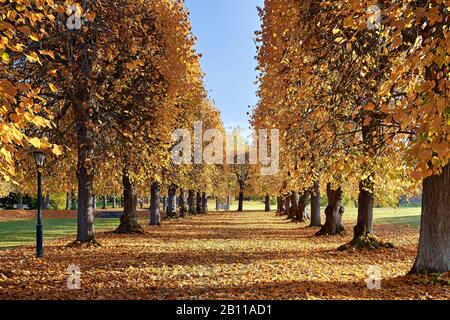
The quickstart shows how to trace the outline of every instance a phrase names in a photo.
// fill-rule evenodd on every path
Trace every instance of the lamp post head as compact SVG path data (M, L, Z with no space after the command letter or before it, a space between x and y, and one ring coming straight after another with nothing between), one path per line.
M46 156L43 152L39 151L35 151L34 153L33 151L33 156L35 160L36 166L38 169L42 169L44 167L44 163Z

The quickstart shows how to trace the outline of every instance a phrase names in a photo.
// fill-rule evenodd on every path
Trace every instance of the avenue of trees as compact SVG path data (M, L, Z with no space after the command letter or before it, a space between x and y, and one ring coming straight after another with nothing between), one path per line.
M95 198L122 197L124 212L116 232L126 234L144 232L137 215L138 197L149 197L149 224L160 226L159 199L167 194L166 216L174 217L207 212L207 197L226 198L230 203L230 194L239 194L238 211L242 211L244 196L264 195L267 212L271 210L271 199L276 197L278 213L320 228L316 235L338 235L346 232L342 222L345 197L358 201L358 215L353 240L339 249L393 247L391 243L374 235L373 210L374 204L395 205L400 197L423 192L423 203L419 249L412 273L450 271L450 38L449 21L450 0L408 1L369 1L267 0L260 12L263 27L258 33L259 101L251 117L255 129L280 129L280 172L272 176L262 176L257 165L175 165L171 156L174 145L172 134L178 127L193 131L195 121L201 121L204 129L214 128L224 132L220 114L208 98L188 14L181 0L81 0L74 3L54 0L3 0L0 12L0 196L16 190L24 194L35 194L35 165L30 152L41 149L47 153L44 183L46 197L54 193L66 193L67 209L77 209L77 236L74 244L96 244L94 224ZM325 221L321 221L321 196L326 198ZM305 210L310 201L311 211Z
M182 2L177 0L128 0L80 1L70 4L66 1L24 1L6 0L1 7L0 35L1 81L0 85L1 115L0 170L5 186L14 187L24 193L34 194L36 186L34 177L35 167L31 154L32 150L44 150L47 154L44 179L44 190L46 195L58 192L67 193L67 206L78 210L77 244L96 243L94 225L95 199L105 195L123 195L124 214L117 232L122 233L143 232L137 220L137 196L150 195L151 208L150 221L152 225L160 225L159 199L164 191L168 196L168 215L205 212L207 195L224 191L226 186L219 177L224 177L224 168L219 166L174 166L170 160L173 146L172 133L178 127L192 129L194 121L202 121L205 128L223 128L219 113L208 99L203 84L203 77L188 16ZM175 194L182 202L180 213L174 206Z
M340 249L392 247L390 243L376 237L372 225L374 203L394 204L399 196L423 192L422 220L418 254L411 273L450 271L450 68L450 41L449 18L450 2L443 0L421 1L366 1L266 0L264 9L259 9L263 28L258 34L258 56L260 76L259 102L253 113L253 125L258 128L277 128L284 133L281 140L281 172L271 191L273 195L280 195L278 210L303 220L305 199L312 195L314 225L320 225L316 196L322 191L327 197L326 220L317 235L333 235L345 232L342 222L344 195L358 201L358 217L354 230L354 239Z

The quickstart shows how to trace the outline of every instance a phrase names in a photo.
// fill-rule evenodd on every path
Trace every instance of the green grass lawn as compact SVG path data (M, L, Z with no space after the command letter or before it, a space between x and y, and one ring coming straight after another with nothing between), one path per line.
M12 247L31 244L35 243L35 220L15 220L17 221L0 222L0 250ZM374 208L374 217L375 223L384 224L401 224L419 227L420 223L420 208ZM43 223L44 233L44 241L76 234L77 223L75 219L44 219ZM95 223L96 231L100 231L111 230L118 226L120 219L96 219ZM253 201L244 203L244 210L253 211L264 210L264 202ZM350 222L356 221L357 213L357 208L348 208L344 214L344 220ZM237 202L233 202L231 209L233 211L237 211ZM209 202L210 211L215 209L215 202ZM274 205L271 209L275 209Z

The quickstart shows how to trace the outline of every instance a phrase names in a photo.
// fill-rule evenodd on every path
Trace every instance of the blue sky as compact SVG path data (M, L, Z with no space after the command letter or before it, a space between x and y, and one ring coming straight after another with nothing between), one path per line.
M203 55L201 61L202 69L206 73L205 84L209 92L210 97L214 100L217 108L221 111L223 120L226 128L239 126L248 128L248 105L254 106L257 102L255 81L257 74L255 70L256 64L254 58L256 51L254 40L254 32L260 28L260 21L256 6L263 6L263 0L185 0L185 4L189 11L194 33L198 39L197 50Z

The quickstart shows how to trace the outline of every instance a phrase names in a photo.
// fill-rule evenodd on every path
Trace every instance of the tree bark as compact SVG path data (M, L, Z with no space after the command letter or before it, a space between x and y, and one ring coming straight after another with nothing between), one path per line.
M196 196L196 210L197 214L201 214L202 210L202 195L200 191L197 191Z
M76 210L77 208L77 200L75 194L75 193L73 190L71 193L71 205L70 209L72 210Z
M329 184L328 182L327 189L328 205L325 211L326 221L321 230L316 233L317 236L326 235L341 235L345 233L345 229L342 223L342 216L344 212L343 199L343 194L341 186L336 190L332 190L330 182Z
M416 274L429 273L446 273L450 271L450 162L443 168L441 175L433 175L425 179L423 183L421 226L420 236L417 256L413 267L410 273Z
M187 211L188 211L186 202L185 191L182 187L180 190L179 203L179 209L180 217L184 217L187 215Z
M171 218L175 218L177 216L176 205L176 196L177 186L172 184L169 188L168 193L168 203L166 215Z
M298 206L299 196L297 192L293 191L290 195L290 206L288 210L288 219L295 219L298 214Z
M218 196L216 196L215 199L215 210L218 211L220 210L220 201Z
M150 214L150 225L153 226L160 226L161 223L160 218L159 204L160 198L160 186L158 182L153 182L151 185L151 193Z
M208 200L206 192L202 192L202 202L201 213L203 214L207 214L208 212Z
M231 207L232 202L232 198L231 194L228 194L227 197L226 211L229 211Z
M276 216L282 216L283 214L283 198L281 196L277 196L277 209Z
M269 194L266 194L265 199L265 212L269 212L271 211L270 196Z
M286 216L287 214L289 219L289 211L291 206L291 197L290 195L286 195L284 199L284 213Z
M300 194L297 207L295 220L302 222L304 222L309 219L306 209L307 205L307 200L309 196L309 191L306 191Z
M19 210L23 209L23 196L22 192L19 192L18 195L18 200L17 209L19 209Z
M116 208L116 196L114 193L112 196L112 208Z
M107 209L107 197L105 194L103 197L103 205L102 209L105 209L103 210Z
M320 197L320 185L318 181L315 181L314 184L313 189L311 193L311 220L310 227L320 227L322 226L321 222L321 218Z
M243 205L244 197L244 193L241 189L239 192L238 201L238 210L236 211L240 212L243 212Z
M66 193L66 204L65 209L66 211L70 209L71 204L70 201L71 201L70 198L70 194L68 190Z
M194 214L194 216L197 212L196 207L196 194L194 190L190 189L189 188L188 195L188 209L189 214Z
M119 234L124 234L143 233L143 228L138 224L137 205L137 197L136 190L134 184L126 171L122 177L124 191L123 195L124 207L124 213L120 219L120 224L115 232Z
M49 210L50 208L50 194L49 190L46 194L45 198L44 207L45 210Z
M168 203L167 196L163 196L163 207L164 211L166 214L167 216L168 207Z

